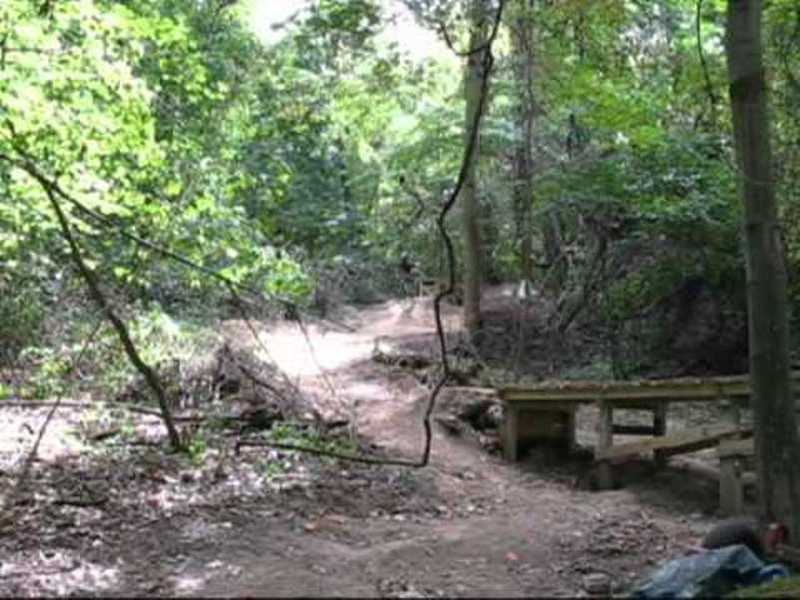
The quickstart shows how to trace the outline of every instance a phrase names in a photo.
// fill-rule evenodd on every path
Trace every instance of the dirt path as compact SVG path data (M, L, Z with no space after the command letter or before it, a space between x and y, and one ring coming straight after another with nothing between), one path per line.
M544 456L545 465L534 461L512 466L484 452L475 444L436 430L430 468L397 474L412 481L420 504L412 510L374 511L359 519L340 515L340 506L319 502L320 517L288 524L285 519L257 519L223 539L215 538L216 553L238 568L233 576L213 578L192 592L205 595L416 596L422 595L483 596L575 595L581 591L584 575L598 571L608 574L618 590L626 588L655 562L681 552L702 530L706 522L701 509L709 510L707 488L681 499L664 494L681 475L667 472L647 490L633 486L625 490L597 493L576 489L575 483L587 466ZM322 388L319 367L323 368L342 405L356 405L359 432L377 441L391 453L413 458L421 453L423 437L420 418L429 393L409 375L390 371L368 360L376 337L390 343L414 336L426 336L434 343L429 303L411 308L394 302L361 312L352 332L309 331L310 346L288 326L271 332L265 339L274 360L291 376L299 377L302 386Z
M115 459L114 446L87 452L74 450L74 431L83 431L86 414L66 411L52 426L33 476L31 493L16 521L0 535L0 596L34 596L59 594L139 596L327 596L400 597L573 596L582 593L586 575L604 572L619 592L627 590L657 563L680 554L714 523L716 486L677 468L636 476L621 490L591 493L582 485L590 465L586 459L536 451L514 466L487 452L471 437L454 437L436 425L430 466L420 470L337 463L304 463L286 453L254 448L235 458L212 455L196 466L185 457L166 455L160 450L119 445L127 454ZM306 339L291 322L265 328L261 345L292 380L320 400L320 410L356 419L358 432L390 455L417 459L423 448L422 414L429 392L410 372L370 360L375 342L436 348L430 302L391 302L345 315L346 327L309 326ZM11 460L32 437L44 412L1 412L0 483L13 482ZM222 332L236 345L256 347L245 325L227 321ZM285 478L270 482L263 472L278 463L288 465ZM446 308L451 327L458 317L455 307ZM503 290L498 290L495 305L506 301Z

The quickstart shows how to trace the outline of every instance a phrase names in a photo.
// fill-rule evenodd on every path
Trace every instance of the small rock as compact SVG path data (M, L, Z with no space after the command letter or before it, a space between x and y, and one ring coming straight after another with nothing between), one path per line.
M591 594L606 595L610 593L611 587L610 577L604 573L594 572L583 577L583 586L586 591Z

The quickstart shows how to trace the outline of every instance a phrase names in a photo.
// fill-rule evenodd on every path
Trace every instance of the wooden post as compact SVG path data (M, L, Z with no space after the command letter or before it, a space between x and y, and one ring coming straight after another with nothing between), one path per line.
M666 435L667 429L667 419L666 419L668 404L665 402L659 403L653 411L653 423L654 435L658 436L662 436Z
M519 427L519 412L517 408L508 403L505 404L504 435L504 454L506 459L511 462L516 462L518 457Z
M611 402L601 399L597 402L600 412L597 433L597 449L602 451L610 448L613 443L613 407ZM606 460L597 461L596 474L597 472L597 484L599 489L609 489L613 487L613 475L610 461Z
M724 406L724 413L728 421L735 426L739 426L741 423L741 413L739 403L736 399L726 399Z
M655 436L666 436L667 425L666 418L668 404L664 401L663 403L659 403L653 411L653 428ZM662 468L666 466L667 460L665 453L655 450L653 455L654 461L657 467Z
M734 457L720 457L720 476L719 489L720 511L725 516L733 516L742 514L744 502L743 493L743 485L739 476L739 460Z
M576 447L576 409L574 409L567 411L565 422L566 431L565 435L567 448L568 452L573 452Z

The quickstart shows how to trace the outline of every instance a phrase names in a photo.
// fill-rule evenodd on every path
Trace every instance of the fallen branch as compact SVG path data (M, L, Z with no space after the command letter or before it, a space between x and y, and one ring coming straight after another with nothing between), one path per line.
M52 407L56 409L60 408L83 409L119 409L155 417L161 419L162 417L160 411L144 407L127 404L115 404L88 402L78 402L70 401L66 402L50 401L41 401L32 400L28 401L0 401L0 410L5 407L24 408L35 409ZM232 415L173 415L173 421L180 422L190 422L201 421L212 418L228 419L235 419L239 417Z
M420 466L403 459L392 459L388 458L372 457L365 455L357 455L333 451L301 445L273 442L266 440L239 440L235 445L235 455L239 456L241 447L263 447L272 448L290 451L296 451L309 454L366 464L393 466Z
M105 496L95 499L69 498L60 498L53 501L53 505L62 505L80 507L93 507L100 506L108 502L109 498Z
M449 392L455 394L477 394L498 397L498 391L496 388L492 388L473 386L447 386L445 389Z
M74 564L74 565L61 568L46 569L40 570L36 570L33 574L37 576L50 576L59 575L72 572L80 568L81 564ZM32 574L30 569L27 568L23 571L19 571L4 573L0 574L0 579L9 579L19 577L30 577Z
M66 402L50 401L24 400L6 401L4 400L0 402L0 409L9 407L20 408L31 408L31 409L52 407L59 408L89 408L97 405L90 402Z
M113 429L98 432L90 436L91 441L96 442L102 441L109 438L113 437L121 433L121 428L111 428Z
M163 421L168 433L172 447L176 451L182 450L183 444L172 419L168 401L162 385L158 377L149 365L143 360L131 338L125 323L118 317L101 290L95 274L87 265L82 255L77 241L73 235L69 222L57 198L58 186L42 175L34 166L25 170L32 178L38 182L46 194L58 221L62 234L67 242L74 262L80 274L84 280L94 301L106 316L116 331L128 358L145 379L151 391L155 396L159 404Z

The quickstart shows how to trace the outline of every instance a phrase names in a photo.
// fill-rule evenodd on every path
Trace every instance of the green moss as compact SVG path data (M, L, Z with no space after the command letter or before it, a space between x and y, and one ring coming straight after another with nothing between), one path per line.
M757 586L745 588L738 590L729 596L733 598L796 598L800 597L800 576L794 576L792 577L784 578L765 584Z

